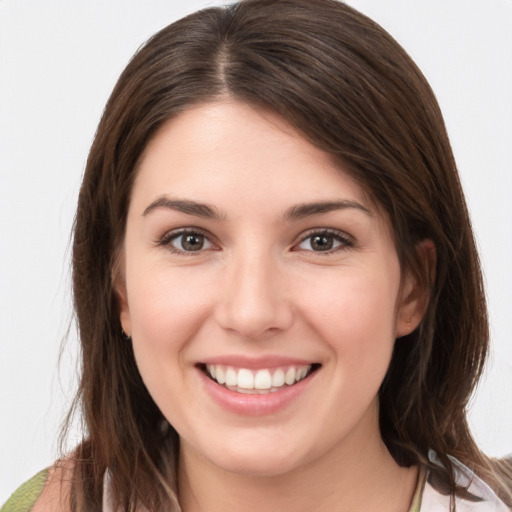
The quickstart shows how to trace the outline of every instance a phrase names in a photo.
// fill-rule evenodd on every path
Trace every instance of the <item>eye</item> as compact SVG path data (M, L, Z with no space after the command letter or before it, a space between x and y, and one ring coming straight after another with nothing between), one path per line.
M164 236L158 244L168 247L172 252L179 253L189 253L200 252L206 250L213 249L215 246L203 233L190 230L183 230L176 232L172 232Z
M317 231L309 234L295 247L299 250L302 250L327 253L334 252L340 249L351 247L354 245L348 237L339 232L326 230L324 231Z

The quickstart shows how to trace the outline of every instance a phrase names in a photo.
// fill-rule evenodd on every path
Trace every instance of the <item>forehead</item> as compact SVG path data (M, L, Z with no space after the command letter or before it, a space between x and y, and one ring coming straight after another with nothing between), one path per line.
M281 202L310 200L313 195L319 200L332 198L333 192L341 193L370 206L370 201L364 191L332 156L311 144L288 123L277 115L238 101L221 102L197 105L181 113L162 126L148 144L138 163L134 194L174 194L178 191L193 196L201 195L201 199L216 198L218 192L247 199L257 194L275 195L278 190L287 194L280 197Z

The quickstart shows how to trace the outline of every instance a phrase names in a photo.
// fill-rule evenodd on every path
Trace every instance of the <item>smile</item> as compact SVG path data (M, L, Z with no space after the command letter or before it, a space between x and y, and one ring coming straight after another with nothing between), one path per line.
M309 376L319 365L313 364L284 366L270 369L265 368L253 370L218 364L207 364L204 368L207 373L214 381L228 389L239 393L252 394L268 394L294 385Z

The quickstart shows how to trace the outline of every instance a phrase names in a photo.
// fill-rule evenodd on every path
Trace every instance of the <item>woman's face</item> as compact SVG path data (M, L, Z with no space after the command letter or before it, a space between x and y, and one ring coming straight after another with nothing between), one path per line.
M138 369L155 402L180 435L182 456L235 472L263 475L283 474L321 458L360 449L379 441L377 392L389 365L395 339L413 330L418 320L413 301L404 301L415 285L401 272L389 225L358 185L323 152L311 145L281 118L234 100L192 107L164 125L149 144L140 161L130 203L122 261L122 276L117 284L123 328L132 338Z

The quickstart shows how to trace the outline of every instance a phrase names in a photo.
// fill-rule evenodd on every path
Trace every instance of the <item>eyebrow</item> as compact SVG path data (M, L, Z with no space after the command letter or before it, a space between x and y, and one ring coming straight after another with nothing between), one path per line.
M190 200L180 199L173 199L163 196L154 201L144 210L143 215L144 216L159 208L164 208L199 217L215 220L223 220L227 217L220 212L217 208L211 205ZM283 216L285 221L291 221L315 215L323 214L338 210L351 209L356 209L370 216L372 215L371 211L360 203L349 200L337 200L330 201L306 203L295 205L286 210Z
M177 199L173 199L163 196L154 201L144 210L143 215L144 216L159 208L166 208L187 214L209 219L217 220L221 220L226 217L218 211L214 206L189 200Z
M368 208L357 202L349 200L337 200L335 201L317 202L300 204L293 206L286 211L283 218L288 221L292 220L296 220L314 215L323 214L338 210L351 209L356 209L372 217L372 213Z

